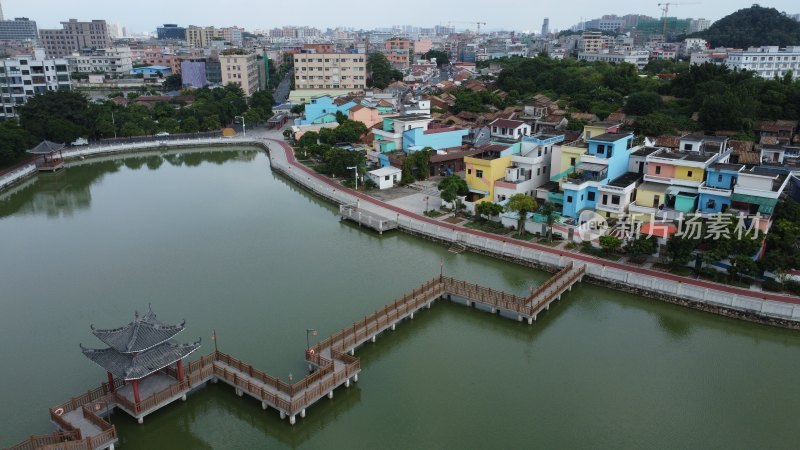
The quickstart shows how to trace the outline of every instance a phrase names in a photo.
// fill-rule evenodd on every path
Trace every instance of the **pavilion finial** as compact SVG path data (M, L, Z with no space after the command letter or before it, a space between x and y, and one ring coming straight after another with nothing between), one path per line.
M135 319L139 320L138 319L139 317L138 310L135 310Z
M95 329L93 324L90 324L90 329L94 331Z

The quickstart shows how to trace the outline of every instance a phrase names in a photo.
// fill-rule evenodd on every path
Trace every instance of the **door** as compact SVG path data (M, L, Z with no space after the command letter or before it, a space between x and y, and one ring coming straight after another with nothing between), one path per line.
M639 174L643 174L644 172L644 161L640 161L638 164L638 172Z
M659 195L655 195L653 198L653 208L658 208L658 207L660 203L660 197Z

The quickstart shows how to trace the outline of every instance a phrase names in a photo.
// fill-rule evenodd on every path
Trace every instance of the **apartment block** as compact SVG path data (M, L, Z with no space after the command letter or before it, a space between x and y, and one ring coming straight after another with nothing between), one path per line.
M94 74L102 73L108 78L118 78L128 75L132 67L132 59L130 47L115 47L111 48L100 49L81 55L73 55L66 58L72 72Z
M39 34L42 46L48 58L63 58L72 54L91 49L98 49L111 47L112 41L106 20L93 20L89 22L82 22L75 19L70 19L66 22L61 22L63 29L42 29Z
M782 48L775 46L766 46L762 47L755 47L744 50L737 50L729 51L724 64L731 69L748 70L754 72L760 77L770 79L774 77L782 77L791 72L793 72L795 80L800 72L800 46Z
M201 27L190 25L185 31L187 44L191 47L202 48L209 47L214 40L224 40L224 33L222 29L218 29L214 27Z
M238 84L243 90L246 96L249 97L259 90L259 70L258 66L259 62L256 53L251 53L241 54L238 52L231 52L227 54L220 54L219 58L223 85L231 83Z
M351 92L366 89L366 58L365 54L349 53L299 53L294 55L294 63L295 89L290 96L291 102L308 102L311 98L326 95L339 96Z
M38 41L39 37L39 34L36 22L23 17L21 18L16 18L13 20L0 20L0 41Z
M411 45L409 40L404 38L394 37L384 41L384 53L387 59L389 60L393 67L400 69L404 69L408 68L410 63L409 56Z
M26 103L29 98L35 95L49 91L66 90L71 90L71 82L68 61L64 59L46 59L44 50L37 50L34 55L0 60L0 120L6 120L17 116L17 108Z

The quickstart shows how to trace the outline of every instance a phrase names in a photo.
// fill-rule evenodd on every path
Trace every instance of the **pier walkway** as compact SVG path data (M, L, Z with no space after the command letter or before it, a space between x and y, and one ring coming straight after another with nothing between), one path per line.
M396 221L387 218L365 209L359 208L358 203L354 204L342 204L339 208L341 218L355 222L360 226L364 226L373 229L381 234L385 231L396 229L398 225Z
M354 356L356 348L369 342L375 342L380 334L394 330L403 320L412 320L422 309L430 309L438 299L444 299L531 324L539 314L582 278L586 267L570 265L541 285L527 298L441 275L430 280L374 312L358 320L308 349L305 355L311 373L292 385L232 356L217 350L186 365L183 380L177 379L176 367L170 367L143 380L139 387L145 397L138 403L132 401L129 387L120 379L114 380L115 390L107 383L51 408L49 417L60 431L48 435L33 436L8 450L77 450L113 449L118 440L116 428L106 419L117 408L143 423L144 417L178 400L187 401L187 394L209 382L222 382L233 387L238 396L250 396L261 402L262 409L273 408L294 426L298 416L304 419L308 408L324 397L333 398L335 389L357 382L361 368L359 359Z

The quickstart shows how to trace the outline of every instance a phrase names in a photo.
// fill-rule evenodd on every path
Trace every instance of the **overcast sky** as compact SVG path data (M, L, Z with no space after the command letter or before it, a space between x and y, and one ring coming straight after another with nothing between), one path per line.
M322 29L338 27L372 28L406 24L429 27L438 24L446 25L448 21L480 21L487 22L486 29L502 29L522 31L540 30L543 18L550 17L551 29L565 29L580 21L582 17L586 20L609 14L642 14L660 17L659 0L618 0L611 2L591 0L568 0L541 2L526 0L445 0L441 1L421 0L378 1L370 0L308 0L292 1L270 0L236 0L232 1L206 0L133 0L129 1L111 0L0 0L5 18L24 17L37 21L39 28L60 28L59 22L71 18L82 20L102 19L125 26L132 32L154 31L162 23L177 23L181 25L224 26L238 25L249 30L270 28L285 25L307 25ZM755 0L705 0L692 4L674 6L670 11L671 16L716 19L753 4ZM776 0L759 4L792 14L800 12L800 4L794 0ZM299 14L292 14L295 7L299 9ZM465 28L468 24L453 24Z

